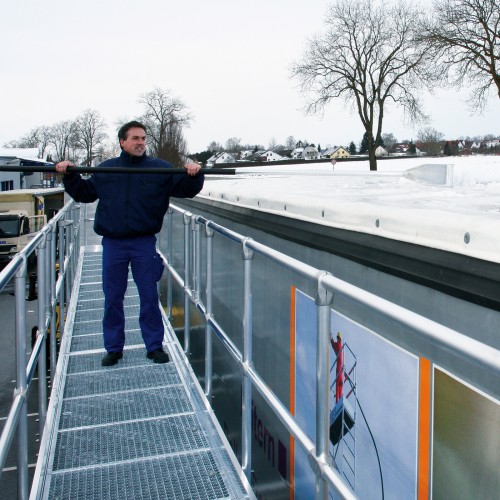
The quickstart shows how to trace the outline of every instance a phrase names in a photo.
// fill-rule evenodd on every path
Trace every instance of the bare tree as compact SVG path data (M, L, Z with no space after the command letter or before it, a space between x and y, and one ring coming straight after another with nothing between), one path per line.
M96 151L107 137L105 130L107 126L98 111L88 109L76 118L74 126L74 136L76 145L85 152L84 164L91 165L96 155Z
M436 67L443 69L451 84L459 87L468 86L472 89L471 96L470 108L483 109L487 101L491 88L494 87L500 99L500 4L498 0L435 0L432 15L425 21L422 31L424 39L430 43L435 52Z
M183 127L188 126L191 119L186 106L179 98L172 96L170 91L157 88L141 96L140 101L145 107L145 113L141 118L148 130L149 147L152 154L157 157L168 161L176 166L180 166L184 163L187 156L187 145L183 135Z
M300 81L303 92L309 96L307 107L308 112L319 112L332 100L339 99L355 108L369 139L369 150L370 170L377 170L375 153L376 145L380 143L384 114L390 102L402 106L412 120L425 119L418 97L418 90L428 83L433 74L427 70L428 50L425 44L419 42L417 36L417 22L422 15L418 8L403 1L390 5L382 1L360 0L337 0L329 9L326 19L326 32L311 39L302 60L292 65L292 75Z
M225 144L225 150L232 153L238 153L242 148L241 143L241 139L236 137L228 138Z
M398 143L398 141L396 137L395 137L393 133L386 133L382 134L382 140L385 147L389 152L391 148Z
M207 147L207 150L213 152L219 152L223 151L223 148L221 144L216 141L212 141Z
M50 128L50 133L51 135L50 142L54 149L54 160L59 161L66 159L76 160L74 148L70 147L72 146L73 135L75 130L75 122L70 120L65 120L57 123Z
M296 142L295 138L292 136L288 136L285 142L286 149L291 150L292 150L295 148Z
M433 155L437 155L441 153L441 142L444 138L444 134L431 127L426 127L418 131L417 137L417 141L422 144L418 145L428 154Z

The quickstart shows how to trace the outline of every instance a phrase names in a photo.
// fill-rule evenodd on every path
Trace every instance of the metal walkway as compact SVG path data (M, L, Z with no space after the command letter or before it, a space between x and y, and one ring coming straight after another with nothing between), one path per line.
M124 306L126 318L126 344L123 358L115 367L101 367L101 358L105 352L102 346L102 330L103 298L101 288L101 247L88 246L83 249L69 307L49 409L31 498L50 499L178 499L255 498L217 422L189 365L170 325L165 318L166 347L171 359L170 363L158 365L147 359L138 322L139 300L134 282L130 277Z

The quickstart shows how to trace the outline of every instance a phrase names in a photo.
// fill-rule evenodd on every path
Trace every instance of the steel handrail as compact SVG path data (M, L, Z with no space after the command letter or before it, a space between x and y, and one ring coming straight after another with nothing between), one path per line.
M58 223L72 218L78 220L74 213L78 208L74 201L70 200L36 235L22 251L15 255L11 262L0 272L0 291L15 278L16 328L16 354L17 364L16 387L6 421L0 437L0 476L13 442L14 434L18 434L17 466L18 476L18 498L28 499L28 474L27 451L28 444L27 425L27 392L34 377L35 370L38 366L39 399L38 406L40 433L42 435L47 406L46 361L45 354L48 329L51 328L51 354L55 354L56 338L56 328L53 319L57 304L59 304L61 319L65 313L65 298L61 292L62 285L68 273L72 273L76 260L75 255L80 246L75 244L79 237L78 223L75 231L64 235L68 242L67 253L61 251L62 261L67 263L66 271L60 274L56 284L54 279L56 260L56 244L50 244L56 232ZM36 251L38 255L38 271L40 279L38 283L38 334L29 358L26 362L26 282L28 257ZM55 372L56 356L51 356L51 374Z
M407 309L311 266L205 218L200 215L195 215L172 204L168 213L176 212L185 218L189 216L194 222L242 246L243 250L250 250L316 283L319 296L316 301L318 308L318 346L329 342L330 329L329 318L333 294L341 294L395 322L402 327L409 329L421 338L445 348L448 351L475 364L495 376L500 376L500 354L498 350ZM275 414L308 454L311 466L318 479L320 496L326 495L320 481L325 480L344 498L354 498L353 492L333 467L326 460L328 436L327 430L329 411L325 396L329 388L328 354L322 356L318 351L318 358L317 431L315 444L299 426L291 414L264 381L252 364L237 348L223 329L216 321L210 308L209 314L200 297L197 295L196 306L203 315L206 323L221 341L232 357L241 367L243 375L248 378L268 404ZM245 468L251 471L250 438L243 422L242 435L243 448L242 455ZM175 270L169 259L167 267L179 284L191 298L193 294L188 285ZM205 382L209 394L211 389L210 374L206 373ZM207 288L207 303L211 298L211 290ZM212 359L205 359L206 365L212 367ZM189 244L189 238L184 238L184 245ZM211 258L211 247L207 246L208 250ZM327 353L328 349L317 349ZM189 255L185 248L184 254ZM185 310L186 316L190 312Z

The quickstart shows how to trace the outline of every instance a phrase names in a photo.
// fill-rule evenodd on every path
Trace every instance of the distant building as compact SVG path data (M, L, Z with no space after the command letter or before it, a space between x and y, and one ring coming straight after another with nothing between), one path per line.
M212 167L216 164L231 163L235 163L236 161L235 157L231 154L226 152L218 152L220 153L216 153L210 157L207 161L207 166L208 168Z
M375 151L375 156L378 157L384 157L389 156L389 154L387 150L383 147L382 146L378 146Z
M347 158L351 156L350 154L344 147L340 146L336 147L330 149L334 149L328 154L323 156L326 156L332 159L341 158Z
M320 159L320 154L316 147L312 146L308 146L303 149L302 153L302 157L306 160L313 160Z
M260 161L277 161L282 160L285 158L284 157L273 151L269 150L259 156Z

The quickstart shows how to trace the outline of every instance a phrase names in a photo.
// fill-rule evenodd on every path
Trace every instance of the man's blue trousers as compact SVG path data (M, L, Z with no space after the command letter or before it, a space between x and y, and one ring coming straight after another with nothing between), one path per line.
M137 287L140 299L140 310L139 323L146 348L148 352L161 348L164 332L161 312L159 307L157 285L163 270L163 263L156 250L156 239L154 235L133 238L117 239L106 237L102 238L103 254L103 290L105 298L103 325L104 346L107 352L122 352L125 344L125 318L123 304L127 286L129 262L131 266L132 275Z

